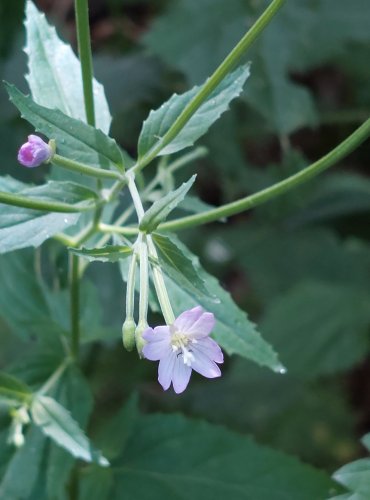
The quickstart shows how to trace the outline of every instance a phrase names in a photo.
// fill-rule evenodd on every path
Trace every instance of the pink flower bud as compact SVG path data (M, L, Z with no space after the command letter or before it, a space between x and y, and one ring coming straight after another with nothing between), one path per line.
M52 148L45 142L39 137L31 134L28 138L28 142L22 145L18 153L18 161L24 166L31 168L36 167L44 163L49 161L53 154Z

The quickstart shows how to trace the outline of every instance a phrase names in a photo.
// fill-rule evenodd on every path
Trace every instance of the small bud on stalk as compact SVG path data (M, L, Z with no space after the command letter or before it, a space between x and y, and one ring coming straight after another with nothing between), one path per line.
M135 345L135 334L136 326L135 321L131 318L126 318L126 319L122 327L122 338L123 344L125 348L127 351L131 351L134 349Z
M18 153L18 161L24 166L30 168L38 167L42 164L50 161L54 153L52 145L45 142L39 137L35 135L31 135L27 137L29 141L22 145Z

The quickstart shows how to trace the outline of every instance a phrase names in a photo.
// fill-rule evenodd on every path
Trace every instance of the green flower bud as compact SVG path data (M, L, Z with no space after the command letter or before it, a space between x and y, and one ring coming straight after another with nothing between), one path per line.
M145 341L142 336L143 332L147 330L148 329L148 325L146 321L142 320L143 321L139 321L139 323L135 331L135 336L136 346L139 356L142 357L142 350L146 342Z
M134 349L135 345L135 334L136 326L135 321L131 318L126 318L126 319L122 327L122 339L124 347L127 351L131 351Z

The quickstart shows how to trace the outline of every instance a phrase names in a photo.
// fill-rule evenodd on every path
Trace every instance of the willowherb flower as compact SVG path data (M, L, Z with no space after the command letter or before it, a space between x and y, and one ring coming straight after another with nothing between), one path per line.
M223 363L223 354L218 344L209 337L215 323L214 315L198 306L190 310L184 312L169 326L158 326L153 329L149 328L141 335L146 342L142 352L145 358L154 361L159 361L158 374L158 379L164 390L168 389L172 382L175 393L180 393L185 390L189 382L192 369L209 379L221 376L221 371L216 363Z
M35 135L28 135L28 142L22 145L18 153L18 161L24 166L31 168L36 167L44 163L49 161L53 154L53 151L49 144L45 142L39 137Z

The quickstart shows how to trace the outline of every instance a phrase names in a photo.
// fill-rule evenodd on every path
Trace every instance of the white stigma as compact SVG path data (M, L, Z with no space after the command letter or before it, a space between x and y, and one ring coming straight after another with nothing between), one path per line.
M182 358L185 365L190 366L195 359L195 358L191 351L187 347L189 343L192 343L192 340L185 334L176 330L172 335L171 344L173 352L177 352L177 351L181 350Z

